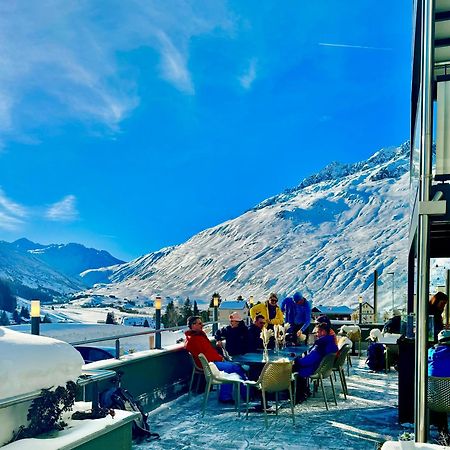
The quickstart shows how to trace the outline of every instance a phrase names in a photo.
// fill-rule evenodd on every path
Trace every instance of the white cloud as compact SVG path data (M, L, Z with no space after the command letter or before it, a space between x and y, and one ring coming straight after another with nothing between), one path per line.
M0 141L6 137L18 139L32 130L70 120L92 125L100 125L114 131L139 103L136 71L127 57L129 53L148 47L156 51L160 59L160 76L183 93L193 94L195 90L192 75L189 70L190 45L192 38L233 27L224 0L210 2L206 0L171 2L164 0L139 0L98 2L61 0L42 0L38 2L2 2L0 6Z
M241 85L244 89L250 89L257 76L256 68L257 66L257 62L255 58L251 59L248 67L245 73L241 76L239 78Z
M345 44L325 43L319 43L319 46L334 47L344 48L361 49L375 50L390 51L393 49L391 48L376 47L368 46L357 45Z
M55 221L68 222L76 220L78 217L78 212L76 208L76 197L72 195L68 195L60 201L55 203L48 208L45 214L46 218L50 220Z
M24 223L24 219L28 214L27 209L23 206L11 200L5 195L4 191L0 187L0 229L8 230L10 231L18 229Z

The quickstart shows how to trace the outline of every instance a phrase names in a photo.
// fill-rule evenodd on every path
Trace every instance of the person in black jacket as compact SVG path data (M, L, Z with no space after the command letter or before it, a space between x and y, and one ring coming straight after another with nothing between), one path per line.
M253 323L249 326L248 333L247 351L250 353L255 353L259 351L259 350L263 350L263 343L261 337L261 332L265 325L266 321L263 315L257 315Z
M222 340L226 340L226 351L230 356L244 354L247 352L248 336L248 330L243 321L242 318L238 312L233 312L229 317L230 325L222 328L215 333L216 344L219 348L223 348Z

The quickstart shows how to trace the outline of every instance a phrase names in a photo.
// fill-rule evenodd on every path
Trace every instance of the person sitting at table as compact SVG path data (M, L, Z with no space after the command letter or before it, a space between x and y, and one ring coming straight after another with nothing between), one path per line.
M335 336L330 334L331 328L327 323L322 322L322 323L317 324L313 331L317 335L317 339L313 345L303 357L299 356L294 359L294 371L298 373L297 382L297 396L296 401L302 403L309 395L308 379L316 370L325 356L331 353L337 354L338 348L335 341Z
M200 353L204 354L208 362L213 362L219 370L228 373L237 373L242 379L246 380L247 378L244 371L240 365L231 362L225 361L223 357L218 353L209 340L203 329L203 324L201 318L198 316L192 316L187 319L187 324L189 328L185 333L186 338L185 343L185 349L191 353L197 366L201 367L201 363L198 357ZM226 403L232 403L232 384L224 384L220 386L219 401ZM245 397L245 390L244 386L241 386L241 396Z
M265 319L263 315L257 315L254 320L250 325L248 331L247 351L251 353L255 353L263 349L263 343L261 337L261 332L264 327L266 323Z
M284 317L282 312L278 304L278 296L274 293L270 293L268 301L254 305L250 310L250 315L253 322L257 315L262 315L266 322L266 326L269 328L273 328L273 325L282 325L284 322Z
M331 327L331 322L330 318L326 315L323 314L316 318L315 324L324 323L326 323L330 329L329 334L329 335L333 336L336 344L338 343L338 340L336 335L334 331Z
M438 344L435 345L428 350L428 375L436 377L450 377L450 330L443 329L438 333ZM434 411L430 411L430 420L437 425L440 432L448 435L449 431L448 426L448 419L446 413L439 413Z
M226 340L226 352L231 356L247 353L248 337L248 330L243 321L242 318L238 312L233 312L229 317L230 325L222 328L215 333L216 345L220 348L224 347L222 340Z

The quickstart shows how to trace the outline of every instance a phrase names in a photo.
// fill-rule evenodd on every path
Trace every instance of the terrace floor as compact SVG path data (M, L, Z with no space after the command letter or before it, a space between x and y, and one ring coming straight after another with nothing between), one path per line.
M296 425L293 426L287 401L277 416L269 414L269 427L266 431L264 424L264 415L260 413L250 413L247 421L244 416L239 419L232 405L218 404L215 393L211 393L205 417L201 418L201 411L203 395L193 395L191 399L186 394L172 402L163 405L151 413L149 420L151 430L160 433L161 440L133 445L133 450L160 449L259 449L377 449L377 443L392 439L397 440L399 435L406 431L413 432L412 425L407 424L402 426L397 423L397 372L381 373L370 372L364 365L364 360L354 357L350 375L347 379L349 394L346 402L341 393L340 382L337 383L338 407L331 402L329 411L326 411L321 395L312 396L304 403L295 407ZM332 397L331 387L327 388L328 399Z

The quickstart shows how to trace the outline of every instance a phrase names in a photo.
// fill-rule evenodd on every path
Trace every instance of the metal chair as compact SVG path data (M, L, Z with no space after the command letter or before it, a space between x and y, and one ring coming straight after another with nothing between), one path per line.
M428 402L428 408L433 411L444 413L450 413L450 377L440 377L428 376L428 394L427 398Z
M336 382L336 372L338 372L340 379L343 392L344 396L344 399L347 399L348 390L346 380L345 378L344 365L351 350L351 345L345 344L341 349L336 357L334 362L333 369L332 368Z
M335 391L332 375L334 363L336 358L336 353L330 353L323 358L319 366L313 374L308 378L319 382L321 386L322 391L325 404L327 410L329 410L326 396L323 383L323 378L330 378L331 385L332 387L335 405L337 406L337 403Z
M292 362L276 361L274 362L269 362L265 364L257 381L246 381L245 384L247 387L247 405L246 418L248 418L249 386L253 386L262 391L261 392L263 402L265 425L268 429L267 408L266 393L275 393L276 405L276 415L278 415L278 392L287 390L289 393L291 407L291 411L293 423L295 426L294 403L292 388Z
M204 375L203 369L202 367L198 367L195 361L195 360L190 352L187 353L189 354L192 364L192 373L190 381L189 390L189 397L191 397L192 392L192 388L194 381L196 375L197 377L196 391L198 394L198 391L200 386L200 382L202 378Z
M213 386L225 384L232 384L234 396L237 403L238 415L240 418L240 392L239 385L245 383L242 379L237 380L233 380L228 378L222 378L214 374L204 354L200 353L199 355L199 359L202 365L203 371L205 376L206 384L203 405L202 413L202 417L204 416L209 395L210 391ZM247 398L248 396L248 386L247 388ZM248 403L247 408L248 410Z

